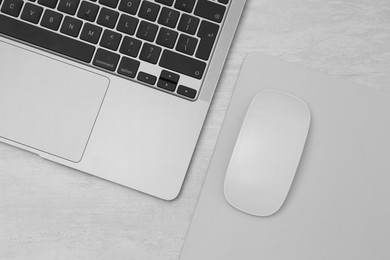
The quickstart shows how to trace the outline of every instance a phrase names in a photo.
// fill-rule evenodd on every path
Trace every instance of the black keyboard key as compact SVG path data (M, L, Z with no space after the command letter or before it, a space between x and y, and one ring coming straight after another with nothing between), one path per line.
M196 17L185 14L183 14L181 18L178 26L178 30L193 35L195 34L199 24L200 20L201 19L196 18Z
M122 35L113 31L107 30L105 30L103 34L102 38L100 42L100 46L107 48L111 50L115 51L118 49L120 41L121 41Z
M183 34L181 35L180 35L176 49L178 51L189 55L193 55L195 51L198 41L198 39Z
M115 71L120 57L118 54L102 49L99 48L96 53L94 60L93 59L93 64L97 66L111 71Z
M141 21L137 34L137 37L148 41L153 42L156 36L158 30L158 26L149 22Z
M178 83L180 76L177 74L164 70L161 72L160 79L164 79L165 81L169 81L174 83Z
M50 8L55 8L57 4L58 0L38 0L38 4L40 4Z
M121 0L119 7L119 11L120 10L129 14L135 15L137 12L140 2L140 0Z
M73 15L75 14L79 4L80 0L60 0L58 7L59 12L60 11L68 14Z
M156 2L160 3L165 5L172 6L172 5L174 1L175 0L156 0Z
M195 4L195 0L177 0L175 4L175 8L186 12L191 13Z
M226 10L226 7L224 6L208 0L198 0L197 6L196 7L194 13L199 16L219 23L222 22L224 14Z
M119 14L118 12L111 10L107 8L102 8L97 20L97 24L105 26L109 28L114 28L118 18Z
M92 22L94 22L97 16L99 10L99 6L95 4L85 1L84 0L80 6L77 16L82 19Z
M154 76L144 72L139 72L137 79L142 82L152 85L154 85L157 79L158 78Z
M15 17L18 17L21 11L23 4L23 0L5 0L2 6L1 10L2 12Z
M56 31L57 30L58 30L63 17L63 15L54 11L47 9L44 14L42 18L41 23L42 26Z
M178 38L178 33L169 29L163 27L162 29L161 27L159 34L157 38L156 43L165 47L172 48L173 48L176 42L177 36Z
M125 76L132 78L135 78L136 75L140 65L140 62L126 57L123 57L118 68L118 73Z
M43 12L43 8L39 6L30 3L26 3L26 4L22 12L21 17L24 20L31 22L37 25Z
M81 33L80 37L81 39L94 44L97 44L99 40L100 36L102 32L102 28L99 27L95 25L87 23L86 22Z
M198 37L201 38L198 49L196 54L196 58L197 57L204 60L208 60L210 56L212 50L219 30L219 26L217 24L211 23L207 21L203 21L200 26L198 33Z
M150 21L155 21L157 18L160 8L160 6L151 2L147 1L143 1L139 12L138 15L140 17Z
M197 91L193 89L189 88L185 86L180 85L178 88L177 93L183 96L187 97L191 99L194 99L196 97Z
M81 21L71 17L65 17L64 21L61 27L61 32L70 36L77 37L81 29L82 23Z
M175 28L180 14L179 12L166 7L163 7L159 18L158 21L159 24L164 25L171 28Z
M117 4L118 4L119 0L99 0L99 3L106 6L113 8L116 8Z
M125 36L121 46L120 48L120 52L123 54L133 57L137 57L141 47L142 42L139 40L126 36Z
M218 2L224 4L228 4L229 2L229 0L218 0Z
M32 44L61 54L82 61L89 63L91 60L96 47L85 43L47 30L43 29L27 23L16 20L0 14L0 33L1 33Z
M158 83L157 84L158 87L169 91L172 92L174 92L176 88L177 84L173 83L169 81L167 81L163 79L159 79Z
M135 32L138 25L139 21L138 19L124 14L122 14L118 23L117 30L121 32L125 33L129 35L134 35Z
M145 43L142 48L140 55L140 59L147 62L154 64L157 64L159 58L162 50L160 47L147 43Z
M164 68L198 79L202 78L206 67L206 63L178 53L168 50L164 50L160 60L159 65Z

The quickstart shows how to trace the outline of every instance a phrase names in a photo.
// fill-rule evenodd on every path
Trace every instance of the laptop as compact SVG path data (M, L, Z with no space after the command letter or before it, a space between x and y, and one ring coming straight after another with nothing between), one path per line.
M55 162L165 200L172 200L178 196L199 136L225 60L244 6L245 0L58 0L0 0L0 141L28 151Z

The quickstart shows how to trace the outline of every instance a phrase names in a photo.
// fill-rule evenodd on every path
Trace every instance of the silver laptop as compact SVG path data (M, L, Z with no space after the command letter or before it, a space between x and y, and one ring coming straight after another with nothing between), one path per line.
M179 193L206 116L220 74L243 8L245 0L157 0L153 1L129 0L24 0L0 0L0 141L27 150L47 159L166 200L173 200Z

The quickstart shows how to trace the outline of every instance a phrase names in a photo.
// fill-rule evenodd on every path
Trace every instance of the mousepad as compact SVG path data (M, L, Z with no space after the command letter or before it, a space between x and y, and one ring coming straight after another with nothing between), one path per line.
M258 53L254 53L247 56L243 65L219 138L187 236L180 260L235 259L277 260L294 259L306 260L351 259L357 260L376 259L390 259L390 248L388 244L390 240L390 115L390 92L373 89L326 75ZM241 212L235 209L226 202L223 191L224 180L230 157L244 117L251 100L259 92L265 89L276 89L290 93L306 101L311 110L312 118L311 127L303 155L287 200L279 212L269 217L256 217Z

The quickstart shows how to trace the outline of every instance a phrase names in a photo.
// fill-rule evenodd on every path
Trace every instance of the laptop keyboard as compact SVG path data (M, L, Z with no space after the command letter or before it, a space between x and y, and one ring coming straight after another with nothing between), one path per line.
M198 95L220 31L230 0L157 0L153 1L141 0L28 0L0 0L0 33L19 40L98 68L128 79L137 81L160 90L194 101Z

